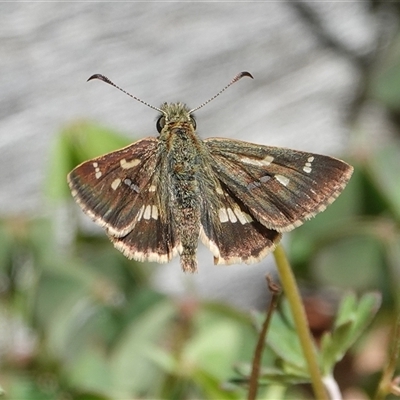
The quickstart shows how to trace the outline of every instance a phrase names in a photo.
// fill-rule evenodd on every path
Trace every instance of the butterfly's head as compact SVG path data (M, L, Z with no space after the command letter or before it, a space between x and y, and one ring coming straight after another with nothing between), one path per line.
M184 104L179 102L177 103L163 103L160 108L161 114L157 120L157 129L160 134L162 130L165 126L171 127L175 125L190 125L194 129L196 129L196 122L189 108Z

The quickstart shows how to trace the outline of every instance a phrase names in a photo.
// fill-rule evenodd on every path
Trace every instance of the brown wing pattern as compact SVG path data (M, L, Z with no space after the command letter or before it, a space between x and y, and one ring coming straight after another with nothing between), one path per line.
M210 250L213 254L215 264L224 264L245 263L249 264L258 262L270 252L280 240L281 234L273 230L268 229L252 217L249 211L240 200L230 193L224 184L218 185L218 197L220 200L217 207L213 207L204 198L204 205L202 211L202 225L200 237L202 241Z
M178 245L174 235L169 210L167 206L168 199L159 197L169 191L159 190L163 180L159 173L163 170L159 165L161 162L157 153L158 140L154 138L145 138L122 149L91 160L83 163L74 169L68 176L68 180L73 196L85 213L101 226L105 227L110 238L114 245L128 257L141 261L147 261L167 262L177 253Z
M143 204L148 204L148 197L155 197L156 191L152 187L155 176L157 161L157 138L146 138L122 149L85 162L76 167L68 176L68 182L75 200L92 219L101 226L107 228L109 234L116 236L125 236L135 224L141 208Z
M241 201L258 221L268 228L282 232L291 230L324 209L337 198L344 188L351 176L353 168L344 162L331 157L287 149L258 145L241 141L218 138L211 138L204 141L211 154L212 167L219 180L225 184L232 194Z

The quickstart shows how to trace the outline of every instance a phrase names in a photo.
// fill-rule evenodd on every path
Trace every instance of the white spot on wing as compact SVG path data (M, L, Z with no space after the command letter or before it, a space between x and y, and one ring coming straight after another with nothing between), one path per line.
M233 211L242 225L246 224L248 222L245 216L239 208L235 207Z
M268 155L262 160L262 164L265 166L266 166L270 165L273 162L274 158L274 157Z
M287 186L290 180L290 179L282 175L277 174L277 175L274 176L277 181L282 184L282 185Z
M235 214L234 213L231 208L227 208L227 212L228 214L229 220L233 223L237 222L237 218Z
M154 205L152 205L152 209L151 214L152 218L156 220L158 219L158 210L156 206Z
M140 209L138 213L138 221L140 221L142 217L144 209L144 204Z
M307 161L304 166L303 169L304 172L309 173L312 171L311 165L312 167L312 162L314 161L314 157L313 156L309 156L311 157L308 157Z
M221 187L219 186L216 187L216 192L221 195L222 193L223 195L223 191Z
M97 162L93 162L92 164L95 169L95 175L96 179L98 179L102 176L102 172L101 172Z
M244 212L242 212L243 215L247 222L249 223L253 221L253 218L248 214Z
M122 179L118 178L114 180L111 184L112 189L115 190L118 188L121 182L121 180Z
M220 208L218 212L218 217L219 215L220 222L224 223L229 221L229 216L228 218L227 210L224 208Z
M149 189L147 190L150 192L155 192L156 190L156 186L154 185L150 185Z
M262 159L252 158L246 157L242 157L241 160L242 162L253 165L260 166L269 166L272 162L274 159L274 157L268 155Z
M129 169L134 167L138 165L141 161L139 159L135 159L128 161L126 159L122 159L121 161L120 159L120 164L121 168L125 169Z
M147 220L149 220L151 216L151 206L149 205L147 205L144 211L143 218Z

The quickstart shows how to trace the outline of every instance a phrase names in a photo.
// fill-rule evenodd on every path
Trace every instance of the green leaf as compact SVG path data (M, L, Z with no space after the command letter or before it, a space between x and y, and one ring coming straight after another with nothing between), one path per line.
M350 293L344 297L339 307L333 327L333 331L325 333L321 340L321 359L323 376L332 375L335 364L340 361L349 349L365 330L378 310L381 302L381 296L377 293L368 293L362 296L358 302L354 294Z

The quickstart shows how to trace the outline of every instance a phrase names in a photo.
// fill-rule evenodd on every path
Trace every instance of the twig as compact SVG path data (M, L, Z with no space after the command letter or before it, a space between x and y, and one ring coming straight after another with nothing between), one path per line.
M273 282L271 277L268 274L266 278L268 283L268 287L272 295L268 308L266 318L264 322L259 336L254 355L252 365L252 369L250 377L249 384L248 400L255 400L257 395L258 387L258 381L262 354L265 344L267 331L274 311L276 309L279 297L281 291L279 286Z

